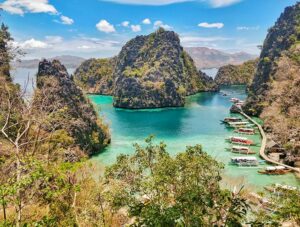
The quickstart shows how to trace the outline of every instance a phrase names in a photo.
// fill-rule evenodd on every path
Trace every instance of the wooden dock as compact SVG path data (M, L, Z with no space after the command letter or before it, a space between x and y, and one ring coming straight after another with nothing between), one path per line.
M265 153L266 146L267 140L266 134L265 133L261 125L254 120L246 114L245 113L241 111L240 114L247 118L250 121L258 127L260 134L262 138L262 144L259 152L262 159L264 159L266 162L281 166L283 166L295 172L300 173L300 169L284 164L273 160L268 157Z

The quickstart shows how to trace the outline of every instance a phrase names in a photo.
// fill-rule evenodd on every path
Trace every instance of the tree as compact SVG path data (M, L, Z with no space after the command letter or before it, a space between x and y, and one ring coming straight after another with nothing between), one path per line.
M135 152L132 156L122 155L117 158L117 162L106 170L105 176L107 180L111 195L113 199L109 204L116 209L127 207L130 216L135 218L135 226L142 226L211 226L215 225L222 226L232 224L239 227L244 219L248 206L244 199L240 198L239 193L233 193L228 190L221 189L219 183L222 178L220 174L223 166L203 151L200 145L192 147L187 147L186 151L173 158L166 150L166 146L163 142L156 146L153 142L153 136L146 139L147 146L143 147L139 145L135 144Z

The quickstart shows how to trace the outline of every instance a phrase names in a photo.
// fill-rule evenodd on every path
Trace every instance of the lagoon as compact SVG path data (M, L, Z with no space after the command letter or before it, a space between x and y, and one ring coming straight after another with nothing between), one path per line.
M115 162L117 156L121 154L130 154L134 152L133 144L138 143L143 144L145 138L152 134L155 135L155 142L164 141L167 145L167 151L174 155L185 150L186 146L201 144L206 152L219 161L225 164L224 174L225 182L228 186L232 180L235 184L243 185L260 190L265 186L274 183L278 183L299 186L299 182L293 174L274 176L262 175L256 172L261 168L265 168L267 164L261 164L258 168L254 167L237 167L228 164L231 158L235 156L243 156L234 154L225 149L231 145L225 139L235 134L232 129L228 128L219 121L230 115L229 110L231 105L230 98L235 97L242 99L246 99L245 86L232 86L222 88L221 93L200 93L186 98L186 107L178 108L149 109L145 110L133 110L117 109L112 106L113 99L111 96L91 95L89 97L95 105L101 109L100 114L109 125L111 129L112 143L101 154L94 156L92 160L102 165L109 165ZM253 136L247 136L255 141L258 145L251 148L257 152L256 158L259 158L259 151L261 140L259 135ZM227 96L221 94L226 92Z

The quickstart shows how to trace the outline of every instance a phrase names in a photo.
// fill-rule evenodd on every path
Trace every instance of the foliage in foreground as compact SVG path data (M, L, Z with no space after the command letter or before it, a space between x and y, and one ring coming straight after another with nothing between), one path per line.
M146 141L148 146L144 147L137 144L135 146L135 152L133 156L122 155L118 157L117 162L106 170L106 177L111 188L118 188L118 190L112 190L113 198L112 206L119 209L125 206L128 210L130 217L134 217L134 225L139 226L211 226L215 225L219 226L228 225L240 226L244 219L248 208L246 201L239 196L239 193L234 193L220 188L221 172L223 166L202 151L200 144L193 147L187 147L186 151L173 158L166 150L166 146L163 142L158 145L154 145L151 136Z

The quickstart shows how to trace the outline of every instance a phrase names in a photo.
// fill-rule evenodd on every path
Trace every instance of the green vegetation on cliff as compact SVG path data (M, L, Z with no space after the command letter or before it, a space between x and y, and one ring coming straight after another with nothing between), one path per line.
M265 129L274 140L282 145L287 151L286 163L295 164L300 161L300 94L300 63L299 59L300 53L300 2L295 5L286 8L275 24L269 31L264 43L255 76L253 82L250 87L249 96L246 103L245 111L254 115L258 115L264 119L265 125Z
M114 106L125 108L151 108L162 107L183 106L185 101L184 97L198 92L212 90L211 87L207 87L203 78L196 68L192 59L181 47L179 38L177 34L171 31L166 31L161 28L155 32L147 36L139 36L129 41L122 49L117 58L115 70Z
M258 61L259 60L250 60L240 65L227 65L219 68L218 72L215 78L215 82L219 85L250 85L252 82L256 69Z
M73 80L68 74L66 69L58 60L54 60L51 62L45 60L39 63L39 70L37 76L37 89L35 93L35 102L38 104L43 102L43 106L42 110L44 114L48 114L51 119L49 122L49 130L53 128L55 130L62 130L74 140L74 146L78 146L89 155L96 153L102 150L110 141L109 136L108 129L98 117L96 112L93 108L92 104L84 97L80 89L77 88Z
M113 94L113 74L115 62L115 58L111 58L109 59L90 59L83 62L76 70L74 74L74 80L77 85L84 91L88 93L100 94L111 95Z

